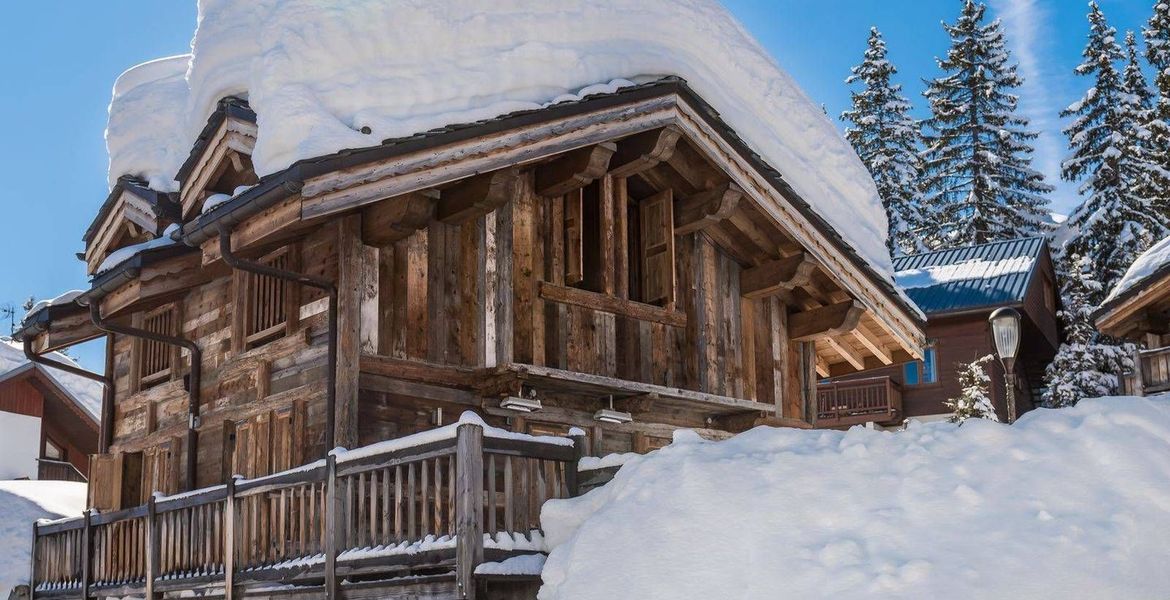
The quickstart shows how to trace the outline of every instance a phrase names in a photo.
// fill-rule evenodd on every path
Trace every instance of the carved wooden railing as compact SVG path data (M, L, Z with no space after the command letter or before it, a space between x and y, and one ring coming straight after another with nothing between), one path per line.
M1121 393L1131 395L1142 395L1164 392L1170 390L1170 346L1147 350L1138 350L1134 352L1133 358L1136 368L1122 378L1122 388Z
M888 377L872 377L819 384L817 388L817 416L815 426L820 427L844 427L871 422L882 424L892 424L900 421L902 413L902 399L900 386Z
M83 517L34 525L32 597L138 596L155 599L164 592L223 586L223 595L229 599L254 585L297 584L335 598L347 578L367 579L409 574L417 569L453 571L462 597L474 598L473 569L484 561L543 550L538 513L544 501L577 494L577 462L584 439L516 435L465 417L459 424L338 454L292 470L250 480L236 478L227 484L169 497L153 497L146 505L110 513L87 512Z
M67 461L56 460L40 458L38 460L38 479L40 480L87 482L87 478L71 463Z

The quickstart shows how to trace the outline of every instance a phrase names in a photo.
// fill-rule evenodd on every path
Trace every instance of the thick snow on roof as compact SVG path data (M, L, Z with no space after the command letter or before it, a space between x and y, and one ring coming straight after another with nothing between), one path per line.
M0 481L0 528L0 597L7 598L10 590L16 585L28 583L32 524L39 519L52 519L78 516L85 510L87 485L83 483L52 481Z
M1170 262L1170 237L1167 237L1154 245L1137 257L1133 263L1111 291L1105 301L1109 301L1123 293L1145 278L1151 275L1161 267Z
M29 317L48 307L66 304L73 303L75 299L85 292L81 290L70 290L54 298L47 300L42 300L35 303L25 314L22 321L27 321Z
M188 155L195 138L186 141L186 149L182 137L182 119L187 100L188 87L185 77L191 55L181 55L152 61L134 67L124 72L115 82L106 131L106 143L109 156L108 184L112 190L121 175L132 175L145 180L152 189L166 192L175 191L179 188L173 178Z
M705 442L689 431L677 434L674 444L625 464L612 482L575 499L550 501L543 507L541 521L551 552L542 573L541 600L724 598L951 598L1170 598L1170 545L1170 460L1170 397L1110 398L1083 401L1073 408L1031 411L1012 426L989 422L912 424L905 432L881 432L858 427L844 432L759 427L723 442Z
M104 386L97 382L77 375L46 367L46 371L52 379L66 391L78 405L91 415L95 420L99 420ZM29 363L21 344L8 338L0 338L0 377ZM76 365L75 361L57 352L52 352L45 357L58 361Z
M1029 255L995 260L986 260L979 258L955 264L937 265L898 271L894 274L897 285L904 289L914 289L957 281L984 280L1012 273L1025 273L1031 271L1035 259Z
M885 247L886 219L871 177L829 119L730 14L714 0L611 0L606 2L518 0L372 0L326 4L315 0L202 0L184 93L175 81L181 57L139 76L139 67L128 72L139 85L130 87L112 102L108 145L111 149L111 181L125 172L159 179L187 153L220 98L231 94L247 98L259 121L253 162L259 176L277 172L298 160L371 145L383 140L542 106L587 87L622 79L638 82L669 75L682 76L758 152L880 273L891 272ZM121 124L136 100L147 111L160 102L183 114L164 117L143 115L142 127Z

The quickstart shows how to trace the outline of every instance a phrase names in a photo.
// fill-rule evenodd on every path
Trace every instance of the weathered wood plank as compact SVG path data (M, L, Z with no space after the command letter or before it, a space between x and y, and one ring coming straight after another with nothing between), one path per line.
M822 337L845 333L851 330L856 326L865 310L858 302L851 300L831 305L815 308L789 315L789 332L791 341L809 341Z
M617 149L616 143L604 142L596 145L567 153L538 168L536 173L535 188L537 195L545 197L561 196L573 190L581 188L602 176L607 172L610 160Z
M809 255L803 253L794 256L773 260L741 271L740 280L741 293L747 298L760 298L770 296L808 284L817 265Z

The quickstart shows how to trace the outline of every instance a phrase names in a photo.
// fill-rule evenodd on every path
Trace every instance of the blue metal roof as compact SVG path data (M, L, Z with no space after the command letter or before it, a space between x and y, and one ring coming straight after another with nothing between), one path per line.
M1003 241L894 258L895 281L926 314L941 313L1021 303L1036 269L1036 263L1047 242L1043 236Z

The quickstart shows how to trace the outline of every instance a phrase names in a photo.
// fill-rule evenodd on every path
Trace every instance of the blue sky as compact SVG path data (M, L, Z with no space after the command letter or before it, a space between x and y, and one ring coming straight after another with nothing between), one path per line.
M195 0L121 0L83 1L47 0L5 4L0 15L0 72L7 83L0 97L0 114L6 115L0 146L0 218L4 230L0 242L0 306L10 303L18 307L30 294L42 299L86 284L83 266L73 255L83 249L80 238L107 192L103 133L111 87L121 71L145 60L187 52L196 21ZM875 25L882 29L906 90L925 117L921 80L938 74L933 58L945 52L947 40L939 22L955 20L960 0L724 0L728 6L817 102L835 116L848 106L849 96L843 81L864 50L868 27ZM1023 110L1044 134L1038 145L1038 167L1055 177L1065 147L1057 112L1080 95L1087 84L1071 75L1084 43L1086 3L1079 0L988 0L994 14L1004 19L1012 51L1029 83L1022 93ZM1100 0L1103 9L1118 31L1141 28L1154 0ZM1066 211L1076 200L1069 186L1050 180L1059 187L1053 199L1055 210ZM102 363L101 349L92 344L75 352L88 367L99 368ZM0 324L0 333L7 333L7 320Z

